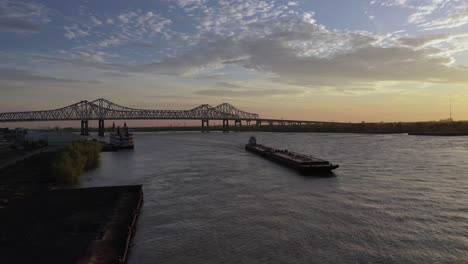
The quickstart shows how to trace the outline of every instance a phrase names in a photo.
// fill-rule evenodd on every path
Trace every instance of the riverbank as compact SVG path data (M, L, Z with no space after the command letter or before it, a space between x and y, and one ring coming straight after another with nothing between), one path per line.
M54 158L51 165L51 170L58 182L70 183L74 183L78 182L79 178L84 172L97 167L100 159L101 144L93 141L83 140L82 141L78 141L68 145L58 152Z
M360 123L324 123L297 125L271 125L263 122L261 126L256 126L255 122L251 122L250 127L243 122L242 126L229 126L226 131L266 132L281 132L285 133L289 132L300 133L347 133L370 134L400 134L427 135L429 134L442 136L451 135L468 135L468 121L462 121L440 122L435 121L431 122L390 122L368 123L364 122ZM133 130L137 132L183 131L201 131L207 129L200 126L164 126L159 127L134 127ZM215 123L209 127L208 131L224 131L223 127ZM72 131L78 130L71 128L66 129ZM94 131L91 127L89 131Z
M5 263L125 263L127 258L130 240L135 230L137 217L142 204L142 185L132 186L106 187L76 189L54 190L29 196L24 199L16 201L7 208L0 211L0 253Z
M15 157L12 160L16 162L7 162L10 164L0 169L0 199L2 202L2 207L7 207L12 200L22 199L27 195L31 195L35 193L51 190L60 186L51 172L51 167L50 165L56 154L56 152L44 151L42 152L38 152L33 155L21 156L21 159Z
M143 197L141 185L131 186L113 186L109 187L68 189L74 187L66 181L60 180L54 172L52 164L57 158L57 152L51 151L42 151L23 159L19 160L0 170L0 253L5 263L125 263L141 206Z

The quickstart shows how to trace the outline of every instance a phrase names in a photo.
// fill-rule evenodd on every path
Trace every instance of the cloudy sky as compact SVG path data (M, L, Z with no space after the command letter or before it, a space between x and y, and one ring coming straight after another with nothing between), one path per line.
M92 100L102 97L127 106L156 109L188 109L206 103L214 105L227 102L265 117L345 121L389 121L436 120L449 117L449 96L453 97L455 119L468 119L468 0L305 0L299 1L263 0L84 0L80 1L46 0L40 1L0 0L0 111L47 109L67 105L80 100Z

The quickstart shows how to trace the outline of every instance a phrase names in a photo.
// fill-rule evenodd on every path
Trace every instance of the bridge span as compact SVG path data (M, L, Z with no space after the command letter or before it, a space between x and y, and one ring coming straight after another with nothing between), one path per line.
M331 122L311 121L272 119L266 119L262 118L257 114L243 111L227 103L224 103L214 107L207 104L204 104L189 110L160 110L140 109L123 106L102 98L92 101L81 101L77 103L57 109L37 111L12 112L0 113L0 122L16 122L39 121L58 121L77 120L81 121L81 134L88 135L88 124L90 120L98 120L98 130L100 136L104 135L105 128L104 124L104 120L202 120L202 131L209 131L209 120L222 120L223 124L223 130L228 130L230 121L234 121L234 126L241 126L243 121L249 126L253 121L257 127L266 123L270 125L293 125L316 124L333 123Z

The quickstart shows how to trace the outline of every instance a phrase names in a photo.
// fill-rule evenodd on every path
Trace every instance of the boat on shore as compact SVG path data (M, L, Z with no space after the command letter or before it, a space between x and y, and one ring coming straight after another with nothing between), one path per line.
M339 165L333 164L328 161L305 155L286 150L280 150L269 147L262 145L256 143L255 137L251 137L248 144L245 145L245 149L248 151L263 157L276 163L286 166L295 170L303 174L325 173L329 173L335 169L339 168Z

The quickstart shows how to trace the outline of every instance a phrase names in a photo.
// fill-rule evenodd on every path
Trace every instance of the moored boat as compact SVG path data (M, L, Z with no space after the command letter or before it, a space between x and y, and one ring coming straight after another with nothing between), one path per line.
M101 151L104 152L114 152L119 150L120 149L116 146L111 144L104 141L99 141L99 142L101 145Z
M328 161L305 155L298 153L293 152L286 150L280 150L269 147L262 145L256 143L255 137L251 137L248 144L246 144L245 149L250 152L254 153L279 164L284 165L288 167L296 170L303 174L322 173L328 173L338 168L340 165L333 164Z
M112 132L110 135L110 145L116 148L121 149L133 149L134 147L133 135L126 125L125 123L124 126L123 131L120 130L120 127L118 127L116 132Z

